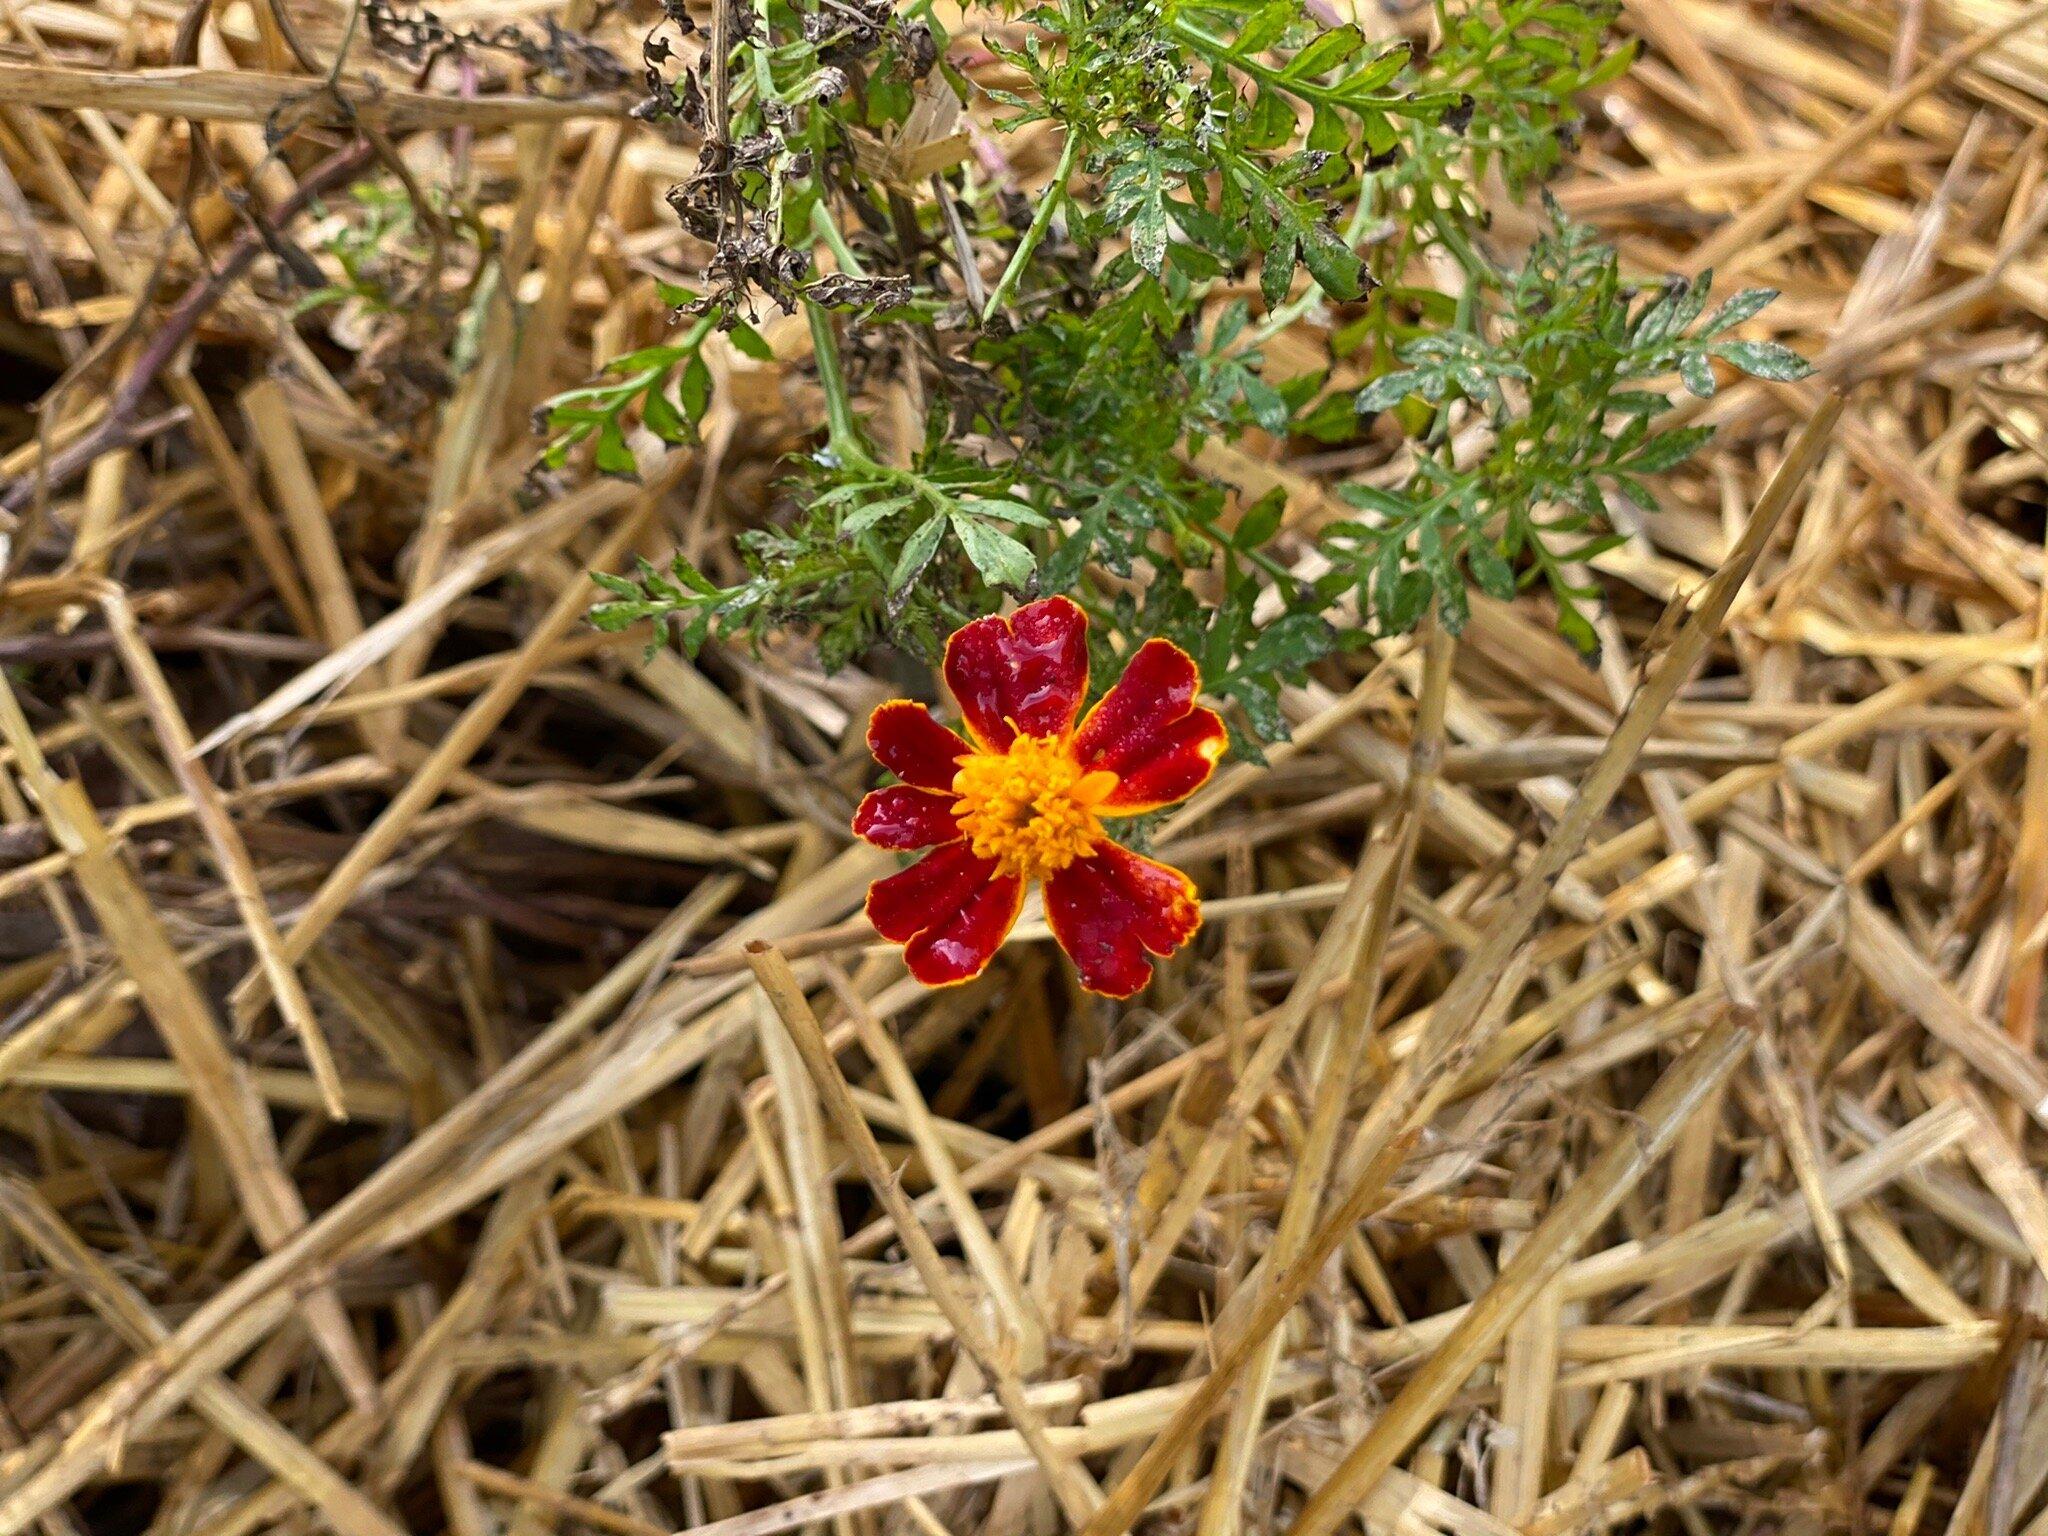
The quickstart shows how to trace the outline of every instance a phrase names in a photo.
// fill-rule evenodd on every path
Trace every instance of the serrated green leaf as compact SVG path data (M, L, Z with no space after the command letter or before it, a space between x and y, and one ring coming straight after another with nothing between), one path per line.
M1210 333L1210 351L1219 354L1224 353L1249 324L1249 306L1241 299L1235 299L1223 307L1217 316Z
M901 591L918 578L936 553L946 526L946 518L934 514L917 528L905 542L889 578L888 589L892 595Z
M1601 555L1626 543L1628 536L1618 531L1614 531L1588 538L1571 551L1574 562L1584 563L1595 559Z
M812 499L811 505L820 508L831 507L858 500L864 497L872 498L876 488L875 482L863 479L826 490Z
M570 451L589 434L590 428L586 426L579 426L549 444L542 454L542 464L549 469L560 469L566 464Z
M607 388L636 388L668 370L692 350L686 346L665 343L635 350L612 359L605 364L605 372L626 376L618 386L596 386L599 391ZM570 391L571 396L581 392Z
M1307 667L1331 654L1336 644L1335 632L1331 625L1317 614L1295 613L1286 615L1257 629L1244 652L1240 668L1254 675L1264 675L1290 680L1300 680Z
M956 513L951 516L951 524L970 561L990 585L1015 588L1023 586L1030 578L1035 568L1035 561L1030 550L1014 538L970 517Z
M1791 349L1774 342L1737 340L1715 344L1713 353L1749 375L1770 381L1791 381L1803 378L1812 372L1812 365Z
M1714 310L1699 327L1700 337L1711 337L1753 318L1779 296L1779 290L1763 287L1744 290L1732 296ZM1711 274L1702 274L1703 281Z
M1710 426L1671 430L1651 437L1623 462L1627 471L1634 475L1653 474L1667 470L1688 459L1711 439L1714 430Z
M1416 503L1406 494L1385 489L1358 480L1337 486L1337 496L1349 506L1378 514L1383 520L1398 521L1409 518L1416 511ZM1373 531L1360 524L1346 522L1330 525L1332 529L1357 530L1368 534Z
M1226 269L1222 261L1208 251L1180 240L1169 240L1167 247L1167 262L1163 269L1170 278L1184 278L1199 281L1213 280L1223 275Z
M1325 396L1294 422L1292 431L1327 445L1350 441L1358 432L1357 412L1353 400L1340 391Z
M1130 232L1130 254L1139 267L1157 277L1161 273L1170 232L1167 198L1166 166L1158 150L1138 134L1129 134L1118 139L1113 149L1120 157L1105 181L1100 218L1109 226L1128 225Z
M1612 393L1605 402L1604 408L1607 413L1641 416L1658 415L1671 407L1671 401L1667 396L1651 391L1622 390Z
M1240 519L1232 541L1238 549L1249 551L1261 548L1279 531L1285 512L1286 499L1284 490L1276 486L1248 508Z
M1339 236L1320 225L1313 225L1305 235L1302 246L1302 259L1323 291L1331 297L1341 300L1357 299L1361 291L1362 259Z
M1269 49L1284 36L1299 14L1295 6L1287 0L1276 0L1254 11L1236 38L1236 51L1248 55L1256 55Z
M643 601L631 602L594 603L585 616L594 627L604 632L615 633L629 628L650 616L649 606Z
M1421 370L1403 369L1382 375L1363 388L1356 397L1355 408L1361 414L1385 410L1395 405L1419 388L1423 380Z
M735 349L745 356L760 361L772 361L774 357L773 348L757 329L743 322L736 322L726 334Z
M1285 431L1291 414L1286 399L1277 390L1255 375L1246 374L1241 387L1246 406L1256 424L1266 431L1277 435Z
M1290 80L1312 79L1335 68L1360 50L1366 42L1364 34L1356 25L1347 23L1324 32L1302 49L1286 67L1283 75Z
M642 419L647 428L663 441L672 444L689 442L694 434L690 424L658 386L649 388L643 396Z
M1638 41L1632 38L1604 58L1577 82L1579 91L1592 91L1619 78L1631 65L1638 51Z
M1634 333L1637 343L1647 346L1663 340L1683 325L1683 307L1691 287L1682 281L1667 279L1655 299L1644 306L1636 319Z
M1018 525L1043 528L1051 526L1051 520L1029 504L1009 498L975 497L968 504L976 518L998 518Z
M906 492L873 500L845 516L840 522L839 531L845 538L854 538L868 531L920 499L915 494Z
M619 422L614 418L606 421L598 432L594 450L594 465L600 472L612 475L631 476L637 473L637 462L623 435Z
M1400 573L1390 592L1381 592L1378 610L1383 631L1389 634L1405 633L1412 629L1427 609L1434 590L1431 580L1422 570L1411 568Z
M1474 578L1482 589L1491 596L1504 601L1512 599L1515 592L1515 581L1512 569L1494 548L1491 542L1482 538L1474 540L1468 551L1467 562Z
M666 602L682 602L685 598L685 593L678 585L671 581L644 555L636 555L635 560L641 586L650 597Z
M1093 555L1101 530L1100 514L1083 518L1075 531L1064 539L1041 566L1042 585L1047 589L1056 592L1067 592L1078 586L1084 567Z
M1557 620L1558 630L1584 657L1591 658L1598 654L1600 647L1598 635L1590 621L1568 600L1560 599Z
M678 402L683 413L691 423L701 421L708 407L714 379L701 355L693 354L684 368L677 388Z
M1397 79L1411 64L1413 53L1407 42L1403 41L1389 46L1341 83L1346 96L1354 98L1379 91Z
M1350 145L1351 131L1337 111L1318 104L1315 110L1305 144L1309 150L1320 153L1341 154Z
M1453 635L1462 634L1470 616L1470 601L1466 585L1459 581L1452 581L1437 590L1437 618L1446 631Z
M1254 764L1263 765L1268 762L1258 743L1283 740L1287 734L1287 723L1279 705L1277 690L1254 679L1245 679L1231 684L1230 695L1239 705L1250 729L1249 735L1240 731L1229 721L1232 749L1236 755Z
M1279 307L1285 300L1292 285L1294 267L1299 249L1299 231L1289 229L1279 233L1265 250L1261 273L1261 293L1268 310Z
M878 127L902 122L911 109L914 99L910 86L905 82L890 75L880 75L869 84L867 104L867 119L869 126Z
M717 596L721 589L693 565L684 554L678 551L671 561L669 569L674 579L693 591L704 596Z
M1291 98L1282 90L1269 86L1259 91L1248 117L1246 143L1254 149L1272 149L1284 144L1293 137L1297 124L1295 109Z
M682 630L678 640L686 657L696 658L709 634L713 618L712 612L707 606L696 610Z

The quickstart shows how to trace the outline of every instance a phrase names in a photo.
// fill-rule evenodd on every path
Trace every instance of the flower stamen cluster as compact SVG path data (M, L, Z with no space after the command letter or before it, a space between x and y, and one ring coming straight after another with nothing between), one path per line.
M951 788L958 797L953 809L971 849L978 856L995 860L1001 872L1035 880L1060 871L1087 855L1106 836L1096 810L1118 785L1115 773L1085 770L1074 760L1070 740L1019 735L1004 753L975 753L961 760Z

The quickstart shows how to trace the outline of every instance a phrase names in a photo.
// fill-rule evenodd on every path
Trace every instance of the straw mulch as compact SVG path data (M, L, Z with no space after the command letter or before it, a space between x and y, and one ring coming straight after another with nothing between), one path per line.
M1808 382L1733 386L1695 414L1721 435L1602 570L1607 646L1588 668L1531 606L1482 603L1462 637L1384 645L1288 697L1296 734L1267 767L1229 766L1159 837L1207 895L1205 934L1133 1005L1088 999L1029 920L981 982L926 994L856 916L883 858L848 839L866 709L919 674L820 673L802 639L686 660L585 626L586 569L681 545L702 556L772 514L778 466L819 420L800 324L772 329L776 363L723 353L703 447L650 459L642 481L529 480L535 403L662 328L652 280L697 260L660 200L689 157L625 118L631 85L534 89L534 60L493 54L462 92L416 91L386 62L312 90L296 55L333 56L342 10L0 0L1 478L8 483L0 665L0 1532L662 1533L1262 1530L1424 1532L2048 1532L2042 971L2048 932L2048 565L2042 550L2048 387L2048 30L1995 35L2027 9L2009 0L1630 0L1645 59L1599 100L1555 195L1647 274L1700 270L1784 290L1766 322L1820 365ZM405 339L454 322L425 296L402 323L357 303L300 321L252 206L297 249L332 252L320 198L362 170L356 122L430 181L458 166L489 188L503 271L454 378L421 377ZM1379 465L1247 441L1205 462L1252 492L1280 482L1301 528L1333 514L1326 486ZM865 401L884 437L919 430L915 400L880 366ZM595 34L630 60L637 29L614 15Z

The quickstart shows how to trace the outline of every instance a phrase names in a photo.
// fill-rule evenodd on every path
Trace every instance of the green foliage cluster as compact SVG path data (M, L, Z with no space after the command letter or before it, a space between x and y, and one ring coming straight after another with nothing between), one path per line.
M418 265L421 260L417 213L411 197L396 184L364 179L350 188L350 217L338 222L322 246L341 268L341 281L310 288L293 305L294 316L353 299L377 313L390 313L404 301L391 276L393 267Z
M1799 356L1775 343L1730 339L1724 334L1776 297L1769 289L1744 290L1701 319L1711 291L1711 273L1637 294L1622 283L1615 253L1583 228L1559 221L1512 274L1484 274L1496 289L1491 325L1418 333L1394 348L1397 365L1357 392L1353 403L1360 413L1426 406L1425 448L1443 420L1442 405L1461 398L1483 411L1492 442L1475 463L1459 465L1447 453L1419 452L1414 476L1395 492L1353 483L1338 494L1366 515L1323 530L1364 610L1384 633L1408 630L1434 600L1450 628L1459 627L1468 606L1462 571L1481 589L1505 600L1520 586L1542 581L1555 596L1563 632L1589 653L1597 642L1578 603L1598 595L1570 570L1619 541L1609 529L1607 494L1617 489L1644 506L1655 502L1644 478L1677 466L1710 439L1710 427L1659 430L1654 422L1672 403L1663 389L1643 387L1674 376L1702 399L1716 392L1715 357L1757 377L1790 380L1808 371Z
M552 397L540 414L540 429L553 434L542 459L549 468L560 468L578 444L591 439L593 464L601 473L631 475L637 464L624 432L634 413L649 431L669 445L691 442L709 404L714 381L701 349L717 323L711 316L692 316L675 340L636 350L610 361L600 379ZM765 361L774 354L754 327L735 320L725 328L737 350ZM695 294L674 285L659 284L660 297L676 312L694 303Z
M1631 50L1612 45L1613 0L1442 0L1431 47L1372 44L1356 26L1324 26L1302 0L1056 0L1007 17L1015 89L993 94L998 129L1052 124L1059 165L1034 206L963 164L916 202L864 173L855 138L903 122L921 91L968 91L923 0L727 0L703 64L674 77L666 37L649 39L650 117L673 119L704 140L703 169L670 196L686 226L713 245L702 295L670 294L685 316L678 341L632 355L544 412L555 462L589 438L599 469L627 471L631 422L678 441L703 414L710 380L697 351L715 329L754 351L759 300L806 312L830 419L817 450L790 474L788 515L744 534L729 563L597 577L610 594L591 615L607 629L654 619L688 646L786 625L810 629L833 667L883 642L931 655L951 628L1014 597L1065 591L1093 612L1099 642L1121 648L1163 634L1195 653L1247 752L1284 733L1278 690L1338 647L1409 629L1431 610L1455 628L1468 612L1468 583L1500 597L1539 583L1555 595L1564 632L1591 649L1582 563L1611 541L1607 498L1651 499L1645 481L1698 449L1703 431L1659 427L1676 391L1713 392L1716 363L1769 378L1796 378L1805 365L1783 348L1730 335L1773 297L1752 289L1708 312L1711 279L1631 287L1611 250L1549 208L1545 235L1515 260L1497 256L1478 189L1490 177L1517 193L1539 186L1568 147L1581 94L1625 70ZM1278 495L1249 505L1194 467L1205 443L1254 432L1344 448L1385 432L1398 427L1402 479L1337 488L1358 515L1315 533L1320 561L1284 522ZM853 407L842 353L911 357L932 410L924 443L907 466L885 464ZM1282 377L1266 359L1271 339L1320 308L1333 325L1326 367ZM1482 450L1453 455L1452 424L1483 422ZM889 327L911 341L875 347Z

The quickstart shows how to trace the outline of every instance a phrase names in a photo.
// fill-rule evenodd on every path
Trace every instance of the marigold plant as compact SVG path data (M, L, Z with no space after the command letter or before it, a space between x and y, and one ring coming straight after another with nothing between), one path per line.
M1655 500L1654 479L1699 449L1709 430L1661 421L1681 391L1708 396L1731 370L1790 379L1805 365L1755 330L1769 290L1746 290L1710 311L1711 273L1686 281L1625 274L1614 251L1537 198L1588 107L1631 60L1612 39L1616 0L1445 0L1362 25L1332 25L1304 0L1069 0L1023 8L967 5L955 36L918 0L856 0L821 8L762 0L724 12L708 37L671 14L647 39L648 118L700 143L696 171L669 199L707 255L692 287L663 287L680 329L542 411L549 461L628 473L651 440L688 441L716 396L704 349L716 334L756 359L782 352L817 379L821 429L772 510L731 544L599 579L610 591L592 618L613 629L653 619L693 652L706 641L802 635L829 670L889 648L937 662L946 634L1019 601L1062 593L1091 617L1098 662L1165 638L1193 657L1243 753L1285 735L1283 692L1334 651L1409 630L1431 612L1460 629L1476 589L1500 600L1541 592L1567 635L1592 650L1593 563L1617 541L1611 511ZM1211 472L1238 438L1263 459L1318 455L1346 516L1306 515L1280 491ZM868 386L883 381L926 408L923 440L863 416ZM1531 218L1496 230L1486 183L1529 199ZM774 349L753 322L776 307L808 322Z

